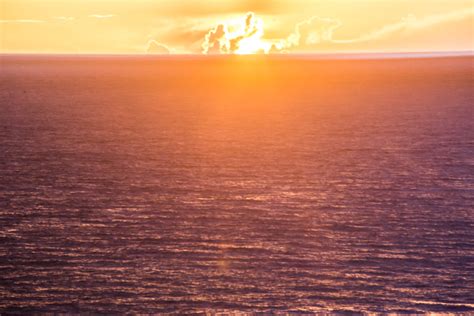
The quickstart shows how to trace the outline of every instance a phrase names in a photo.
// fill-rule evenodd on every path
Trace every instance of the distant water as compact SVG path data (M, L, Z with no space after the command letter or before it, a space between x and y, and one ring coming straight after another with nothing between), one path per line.
M124 313L266 311L474 312L474 100L473 57L378 60L336 60L248 57L211 58L65 57L2 56L0 63L0 312Z

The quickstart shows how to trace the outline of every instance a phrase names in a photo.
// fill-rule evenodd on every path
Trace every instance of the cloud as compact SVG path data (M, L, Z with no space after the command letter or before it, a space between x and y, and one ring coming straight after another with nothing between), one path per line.
M438 50L448 46L458 50L474 49L473 28L474 7L440 14L418 18L412 14L395 23L384 25L369 32L353 38L343 39L337 37L337 30L343 25L339 19L315 16L297 23L292 33L287 38L271 39L264 39L263 21L256 17L254 13L248 13L243 21L236 23L221 23L209 31L205 36L202 50L204 54L258 53L256 52L272 53L314 51L339 51L382 50L386 49L397 50Z
M237 54L260 53L268 52L271 48L272 44L263 39L264 31L262 19L256 17L254 13L251 12L246 15L244 20L240 20L237 22L221 23L209 31L205 36L202 46L202 52L205 54L214 54L218 53L223 54Z
M105 19L114 17L117 15L111 14L92 14L87 16L90 18Z
M398 23L389 24L357 38L338 42L343 43L365 42L368 41L379 40L398 34L406 35L432 28L438 25L458 21L471 19L471 32L473 28L472 20L474 16L474 7L455 11L444 14L433 15L422 18L418 18L414 15L410 15L402 19Z
M43 20L29 19L14 19L12 20L0 20L0 23L44 23L47 22Z
M146 50L148 54L170 54L171 52L170 48L163 44L159 43L158 42L154 40L150 40L147 45L147 49Z
M323 18L315 16L301 22L296 25L294 33L289 36L284 45L285 48L290 48L295 46L306 45L313 45L321 43L330 42L333 40L334 31L342 25L340 21L335 19L329 18Z
M62 22L66 22L75 20L75 18L74 17L64 16L56 16L58 17L54 17L54 19Z
M265 53L286 53L293 49L325 43L333 42L334 31L342 25L340 21L332 18L312 17L296 24L294 30L287 38L273 39L264 39L264 32L263 21L250 11L237 27L232 23L222 23L213 28L206 34L202 48L204 54ZM234 32L228 30L237 28Z
M206 34L204 42L202 45L203 53L206 54L225 53L229 52L228 32L226 24L218 24L214 29L210 30L208 34Z
M338 19L314 17L298 23L294 31L280 46L291 51L336 51L396 50L438 50L448 46L460 50L474 48L473 34L474 30L473 26L474 8L468 8L442 14L432 15L419 18L413 15L408 16L395 23L384 25L369 32L353 38L345 39L338 38L336 33L342 24Z

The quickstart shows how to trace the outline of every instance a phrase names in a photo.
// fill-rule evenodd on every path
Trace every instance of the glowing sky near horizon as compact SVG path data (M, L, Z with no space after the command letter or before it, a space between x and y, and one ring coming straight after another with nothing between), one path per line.
M258 0L186 0L180 1L156 0L0 0L0 52L5 53L225 53L291 53L370 52L463 51L474 49L474 9L472 0L356 0Z

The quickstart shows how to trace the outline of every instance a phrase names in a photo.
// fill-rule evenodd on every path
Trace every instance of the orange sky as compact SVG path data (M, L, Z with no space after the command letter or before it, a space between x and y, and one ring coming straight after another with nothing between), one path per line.
M0 0L0 52L5 53L169 53L258 53L262 52L289 53L367 52L464 51L474 49L474 10L472 0L240 0L184 0L180 1L160 0Z

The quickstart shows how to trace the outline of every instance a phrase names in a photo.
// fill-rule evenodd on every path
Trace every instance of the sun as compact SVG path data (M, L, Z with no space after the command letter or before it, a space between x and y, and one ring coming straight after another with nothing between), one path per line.
M267 43L260 38L256 37L249 37L241 40L238 47L234 53L236 54L243 55L253 54L266 53L269 51L271 44Z
M251 54L264 53L268 52L270 44L266 43L263 39L264 33L264 27L263 20L256 17L253 13L249 13L246 18L242 23L240 27L240 34L237 34L237 38L240 38L237 44L237 48L234 53L237 54Z
M205 41L202 46L205 54L215 53L234 54L244 55L247 54L267 54L271 49L273 44L269 41L264 39L264 28L263 19L256 17L254 13L251 12L246 15L245 19L233 20L229 20L220 24L210 31L206 36Z

